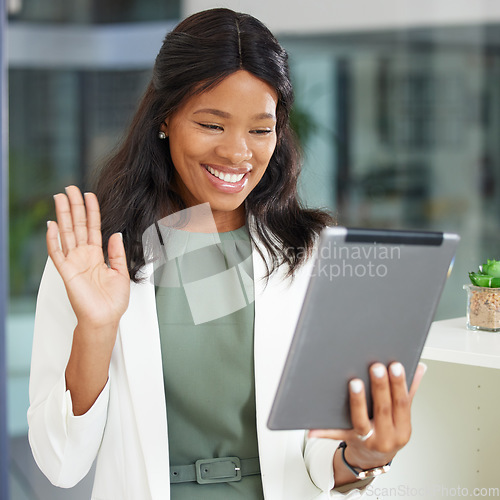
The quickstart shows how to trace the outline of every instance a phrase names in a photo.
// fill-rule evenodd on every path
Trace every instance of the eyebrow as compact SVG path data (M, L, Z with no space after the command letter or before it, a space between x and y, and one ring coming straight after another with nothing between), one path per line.
M206 108L195 111L194 114L206 113L214 115L219 117L228 119L231 118L231 114L221 110L210 108ZM255 119L271 119L276 120L275 114L266 112L262 113L256 115L251 118Z

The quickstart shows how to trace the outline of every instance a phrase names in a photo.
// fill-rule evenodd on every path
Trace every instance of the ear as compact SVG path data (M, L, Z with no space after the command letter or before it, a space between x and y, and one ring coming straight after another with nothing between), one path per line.
M165 119L163 123L162 123L160 127L160 131L163 131L168 138L168 119Z

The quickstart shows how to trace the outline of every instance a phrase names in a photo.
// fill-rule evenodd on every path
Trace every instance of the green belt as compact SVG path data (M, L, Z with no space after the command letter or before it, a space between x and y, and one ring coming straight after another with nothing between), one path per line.
M195 464L178 466L170 466L170 483L196 482L202 484L239 481L245 476L260 474L260 467L259 458L241 459L237 457L226 457L222 458L203 459L195 461Z

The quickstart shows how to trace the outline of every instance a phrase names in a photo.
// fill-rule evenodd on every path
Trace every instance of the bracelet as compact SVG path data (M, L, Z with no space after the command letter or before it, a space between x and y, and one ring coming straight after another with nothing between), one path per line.
M340 443L338 448L342 448L342 459L344 463L355 476L357 479L361 480L375 477L388 472L390 469L392 463L392 459L388 464L370 469L365 470L353 467L352 465L348 463L345 457L345 450L348 444L344 441Z

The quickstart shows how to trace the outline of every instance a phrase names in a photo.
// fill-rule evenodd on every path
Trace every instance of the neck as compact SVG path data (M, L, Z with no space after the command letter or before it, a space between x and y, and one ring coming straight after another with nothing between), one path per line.
M235 210L228 212L214 211L213 216L217 229L219 233L235 230L245 225L246 220L245 213L245 209L243 204Z
M189 206L188 208L168 213L162 221L164 225L185 231L201 233L221 233L235 230L245 225L246 221L245 210L244 204L232 211L212 211L208 203Z

